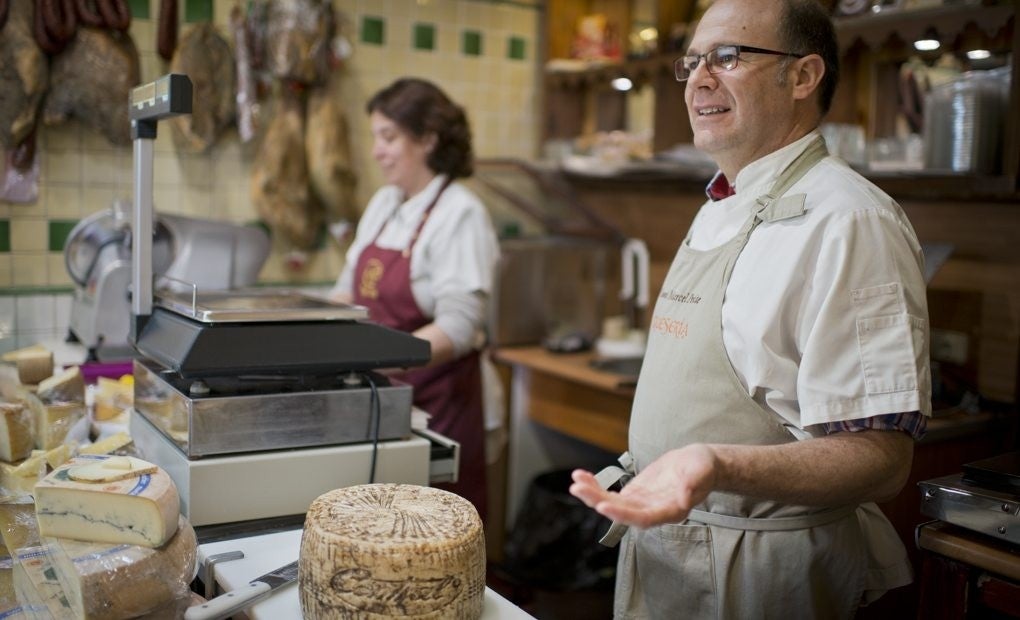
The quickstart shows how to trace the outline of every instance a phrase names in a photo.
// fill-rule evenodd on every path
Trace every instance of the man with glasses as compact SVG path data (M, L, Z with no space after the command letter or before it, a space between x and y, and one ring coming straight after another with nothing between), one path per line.
M874 502L896 496L908 479L914 440L922 435L930 408L927 311L920 245L905 215L890 197L827 152L817 127L831 102L838 78L838 50L831 20L816 0L716 0L699 22L687 53L675 63L676 78L682 82L695 145L712 156L720 170L707 189L710 200L701 208L665 279L656 307L632 410L627 452L616 466L597 474L576 470L571 492L614 522L603 543L621 542L614 615L625 618L724 617L848 618L889 589L909 583L912 576L903 545Z

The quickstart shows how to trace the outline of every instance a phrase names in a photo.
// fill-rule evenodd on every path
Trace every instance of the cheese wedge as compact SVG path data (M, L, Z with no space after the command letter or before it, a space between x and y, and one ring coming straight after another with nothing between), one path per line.
M78 454L89 454L96 455L109 454L126 447L131 444L133 440L127 432L120 432L113 435L108 436L80 449Z
M40 382L36 392L38 397L46 404L71 402L84 403L85 399L85 385L84 378L78 366L72 366Z
M94 407L94 419L98 421L105 421L115 418L131 408L133 400L133 382L124 380L115 380L105 377L99 377L97 380ZM126 375L127 379L131 379L130 375Z
M310 620L331 618L478 618L482 615L485 584L485 544L480 517L470 502L454 494L434 488L397 484L373 484L335 489L315 499L306 515L299 557L299 595L303 618Z
M174 536L164 546L157 549L132 545L117 545L52 538L44 539L49 549L56 575L75 618L90 620L115 620L143 615L178 600L189 601L189 585L195 573L197 554L197 542L194 530L184 517L180 517Z
M34 439L32 435L32 413L24 403L10 403L0 402L0 460L10 462L19 461L29 456L34 444Z
M88 541L133 544L150 547L159 547L166 543L175 532L180 511L179 495L173 481L164 469L157 468L156 472L101 484L73 481L68 474L72 468L116 457L94 456L77 456L35 484L36 515L41 535L69 538Z
M94 483L107 483L140 476L144 474L155 474L159 468L153 464L134 457L126 456L112 456L106 459L95 462L74 466L68 470L68 477L72 480L79 482Z
M2 354L0 358L16 367L19 379L22 384L31 385L39 383L53 374L54 366L53 353L40 344Z
M20 462L12 463L0 462L0 487L5 495L15 495L32 494L35 485L46 473L46 466L45 453L38 455L32 456Z
M63 443L73 425L86 415L86 409L84 403L78 402L67 402L65 403L48 404L36 409L35 444L36 448L47 451L57 447Z

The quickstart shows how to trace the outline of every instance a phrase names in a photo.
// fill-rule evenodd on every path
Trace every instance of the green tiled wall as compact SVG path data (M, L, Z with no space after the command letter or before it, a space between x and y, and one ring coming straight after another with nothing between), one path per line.
M149 0L129 0L129 9L133 19L148 19L150 12Z
M462 53L465 55L474 56L478 56L482 54L482 36L481 32L472 30L464 30L462 38Z
M361 42L376 45L383 45L385 42L385 22L382 18L369 16L364 16L361 25Z
M213 0L185 0L185 22L197 22L212 21L214 16Z
M518 60L524 60L526 56L525 48L526 44L523 38L515 36L511 36L508 41L507 54L507 58Z
M67 238L71 231L77 223L77 221L67 220L50 220L48 223L48 247L50 252L62 252Z
M413 49L430 51L435 49L436 29L434 25L418 23L413 26Z
M11 245L10 242L10 224L9 220L0 220L0 252L10 252Z

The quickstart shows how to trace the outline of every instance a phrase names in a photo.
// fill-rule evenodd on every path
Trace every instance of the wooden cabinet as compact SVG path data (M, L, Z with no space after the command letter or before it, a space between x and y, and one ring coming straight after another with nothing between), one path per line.
M895 132L900 93L899 67L910 57L918 55L911 43L925 35L935 35L943 43L939 53L952 53L962 57L965 51L979 48L1016 57L1020 49L1020 36L1015 26L1020 8L1016 2L979 3L947 0L940 5L923 8L893 9L851 17L835 17L842 58L842 74L833 107L825 121L860 124L869 140L888 137ZM544 74L544 140L569 139L597 131L625 129L628 95L611 88L611 81L621 76L630 79L635 89L650 88L654 90L652 150L658 151L692 141L681 85L674 80L672 62L686 45L681 34L690 26L698 4L695 0L654 1L654 25L659 34L657 50L651 56L630 59L624 36L621 61L592 64L585 69L547 70ZM977 197L994 200L1014 200L1017 192L1020 163L1020 70L1013 62L1009 98L1002 141L1001 164L995 172L975 174L917 172L867 173L895 197L912 196L945 200ZM578 18L601 11L623 34L636 23L632 20L637 0L614 2L607 0L549 0L545 12L546 44L544 58L548 61L569 57Z

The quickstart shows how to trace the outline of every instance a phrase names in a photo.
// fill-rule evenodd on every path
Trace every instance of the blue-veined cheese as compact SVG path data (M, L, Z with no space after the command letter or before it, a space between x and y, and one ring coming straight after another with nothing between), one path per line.
M72 480L67 473L71 468L116 457L88 455L77 457L53 471L35 485L34 492L40 535L59 537L88 541L133 544L151 547L159 547L166 543L176 531L180 508L179 495L172 479L163 469L157 468L155 473L110 482L90 483Z
M374 484L341 488L322 495L312 503L306 515L299 558L299 593L303 619L414 617L423 620L480 618L483 607L485 580L485 548L481 520L471 503L455 494L434 488L399 484Z
M115 620L135 617L158 610L168 612L167 617L180 617L190 601L190 583L195 577L197 546L195 531L182 515L174 535L164 546L157 549L135 545L116 545L52 538L44 539L64 595L75 618L83 620Z

